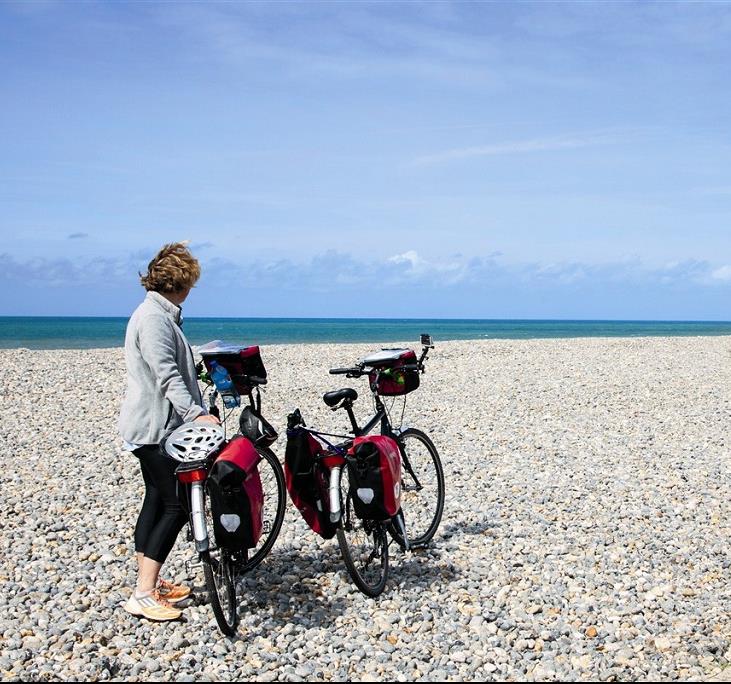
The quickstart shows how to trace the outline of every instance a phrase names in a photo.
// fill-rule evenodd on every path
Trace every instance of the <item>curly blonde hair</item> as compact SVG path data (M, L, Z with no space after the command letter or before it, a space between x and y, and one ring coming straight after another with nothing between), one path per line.
M193 287L199 279L201 271L198 260L194 258L184 242L166 244L150 262L148 266L147 274L143 275L140 273L141 284L148 291L154 291L164 293L178 292Z

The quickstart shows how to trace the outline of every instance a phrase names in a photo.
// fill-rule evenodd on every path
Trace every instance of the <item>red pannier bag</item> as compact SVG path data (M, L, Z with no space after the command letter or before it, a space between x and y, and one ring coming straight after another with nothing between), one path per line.
M231 551L239 551L255 547L261 536L263 524L263 511L264 495L258 468L259 456L251 442L244 437L238 436L231 440L223 449L211 468L207 482L207 486L211 507L216 545Z
M398 445L393 439L387 436L366 436L355 439L349 454L355 458L355 464L351 463L348 469L350 489L356 516L362 519L375 520L388 520L397 514L400 509L401 481L401 457Z
M330 539L335 535L337 527L330 519L329 499L328 494L329 485L326 479L324 469L316 466L317 458L323 451L322 445L306 430L297 428L288 431L284 468L286 485L291 500L311 529L325 539Z
M369 373L369 379L372 390L383 396L397 396L404 395L417 389L420 383L420 375L417 369L403 369L403 365L410 365L418 363L416 353L409 349L385 349L362 359L362 363L374 370Z
M215 360L228 371L236 389L239 394L247 395L252 389L251 385L247 380L247 375L267 379L267 373L261 355L259 346L239 347L221 344L217 346L206 345L198 349L208 372L211 373L211 363Z

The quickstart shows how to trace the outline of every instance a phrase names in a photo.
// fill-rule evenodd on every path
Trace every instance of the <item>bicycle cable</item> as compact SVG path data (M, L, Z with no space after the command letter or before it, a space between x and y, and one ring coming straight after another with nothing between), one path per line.
M328 447L335 450L336 452L345 453L347 450L340 446L331 443L329 440L325 439L326 436L334 437L352 442L352 438L347 435L341 435L329 433L323 433L305 427L301 429L319 439Z

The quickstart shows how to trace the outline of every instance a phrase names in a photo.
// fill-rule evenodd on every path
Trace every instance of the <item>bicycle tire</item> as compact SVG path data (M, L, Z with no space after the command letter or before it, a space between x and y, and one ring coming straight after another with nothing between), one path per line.
M336 531L339 547L347 569L356 586L365 594L371 597L376 597L382 593L386 584L389 568L388 541L384 522L361 520L355 516L352 504L352 498L348 492L345 497L345 509L340 525Z
M237 570L242 573L249 572L259 565L268 554L276 541L281 529L286 509L286 492L284 471L276 455L269 448L255 447L261 459L258 466L264 492L263 532L257 546L249 550L249 554L246 560L240 560L237 564ZM265 471L262 466L266 463L269 470ZM275 506L271 505L276 501Z
M228 636L233 636L236 632L238 621L234 565L229 556L226 552L214 550L213 552L209 551L201 555L201 560L203 564L205 582L211 604L217 624L223 633Z
M445 496L445 488L442 464L436 447L428 436L419 429L409 428L398 434L397 441L402 451L401 505L405 520L406 531L411 549L426 546L435 535L442 518ZM390 536L403 548L406 543L395 525L391 523L388 528ZM414 478L414 473L419 483L418 489ZM423 453L425 448L429 458Z

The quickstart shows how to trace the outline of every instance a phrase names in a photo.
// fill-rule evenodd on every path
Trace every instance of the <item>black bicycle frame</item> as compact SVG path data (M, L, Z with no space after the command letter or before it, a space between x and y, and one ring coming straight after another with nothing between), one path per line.
M376 413L368 422L365 426L359 428L354 414L352 402L348 401L343 402L343 407L346 411L350 420L353 429L352 431L355 437L359 437L369 434L380 421L381 427L381 434L392 438L398 445L404 467L414 480L416 491L420 491L422 487L411 465L405 450L398 437L394 432L389 420L387 410L380 397L376 394L375 401Z

